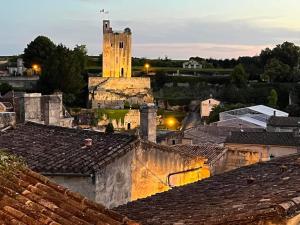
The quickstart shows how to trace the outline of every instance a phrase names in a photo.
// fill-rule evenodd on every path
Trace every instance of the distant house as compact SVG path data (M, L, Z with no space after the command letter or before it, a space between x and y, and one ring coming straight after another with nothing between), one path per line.
M109 208L158 193L169 190L171 187L184 185L210 176L210 167L206 164L207 160L206 155L193 155L186 152L142 140L135 136L123 134L108 134L92 131L74 129L55 126L49 126L28 122L24 124L18 124L15 129L10 129L5 132L0 133L0 149L7 149L10 153L22 157L31 169L44 175L56 182L71 189L82 194L90 199L103 204Z
M166 224L171 225L195 224L200 225L265 225L269 224L276 225L298 225L300 222L300 199L299 195L300 187L300 181L299 164L300 154L296 154L292 156L284 157L242 168L216 176L213 176L203 181L201 181L168 191L148 198L139 200L123 206L113 209L118 212L126 215L130 218L140 222L144 225Z
M251 128L266 128L268 119L272 116L288 117L289 114L284 112L267 106L261 105L258 105L254 106L242 108L241 108L223 112L219 114L220 120L214 124L218 126L230 127Z
M124 225L137 225L139 224L115 212L108 210L102 205L96 203L77 193L75 193L53 182L41 175L32 171L16 161L8 155L0 152L0 190L1 194L0 203L1 207L0 218L0 224L18 224L22 225L45 224L53 225L64 224L80 224L91 225L102 224L111 225L115 224Z
M18 76L22 76L23 74L26 70L25 65L24 67L24 63L22 58L18 58L17 61L18 62L14 62L8 63L8 67L7 67L9 75Z
M183 68L186 69L202 69L202 64L201 64L195 60L190 60L188 61L183 63Z
M219 105L220 105L220 101L217 100L212 98L209 98L209 99L202 101L201 104L200 110L201 118L208 117L209 117L210 113L212 112L213 108Z
M300 117L284 117L272 116L267 122L267 131L274 132L298 132L299 134L300 128Z
M240 127L227 127L211 125L201 125L185 130L184 133L184 138L192 140L192 144L196 145L204 143L209 143L222 145L225 141L227 137L232 133L230 132L235 132L240 131ZM262 132L265 130L261 128L243 128L244 131L249 131Z
M299 150L300 142L300 138L293 133L289 133L285 132L281 133L277 132L232 132L230 136L229 135L225 141L224 146L228 149L226 154L225 165L224 171L230 170L262 161L267 161L273 158L279 157L283 156L297 153Z

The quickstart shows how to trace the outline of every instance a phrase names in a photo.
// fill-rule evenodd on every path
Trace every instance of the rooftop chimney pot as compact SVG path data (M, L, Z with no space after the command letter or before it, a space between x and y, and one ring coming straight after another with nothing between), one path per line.
M87 148L88 147L92 146L92 139L86 139L84 140L84 144Z

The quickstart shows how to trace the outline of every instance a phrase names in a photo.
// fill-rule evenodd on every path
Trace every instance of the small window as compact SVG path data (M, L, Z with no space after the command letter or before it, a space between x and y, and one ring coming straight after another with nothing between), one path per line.
M124 68L121 68L121 77L125 76L124 75Z
M176 140L172 140L172 145L175 145L176 144Z
M129 122L127 125L127 130L131 130L131 124Z
M120 48L124 48L124 43L122 42L120 42L119 45Z

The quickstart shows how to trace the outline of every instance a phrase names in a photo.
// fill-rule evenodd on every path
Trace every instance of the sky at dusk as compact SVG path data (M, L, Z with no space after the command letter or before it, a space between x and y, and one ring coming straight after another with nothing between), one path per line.
M300 0L12 0L6 1L0 0L0 17L1 21L0 40L0 55L10 55L21 54L28 43L39 35L46 35L56 43L62 43L71 48L78 44L87 45L88 55L99 55L102 50L102 21L105 17L110 19L114 30L122 30L126 27L131 27L133 34L133 55L139 57L146 57L155 58L167 56L174 59L186 59L192 56L226 58L258 54L262 48L274 46L285 41L290 41L300 45ZM109 16L100 15L100 9L105 9L109 11Z

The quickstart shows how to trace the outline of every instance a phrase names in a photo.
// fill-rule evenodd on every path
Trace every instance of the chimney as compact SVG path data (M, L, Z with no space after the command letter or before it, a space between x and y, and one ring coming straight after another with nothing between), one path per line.
M140 125L141 135L142 139L152 142L156 143L156 126L157 108L153 102L152 104L148 104L141 106L140 111L140 119L141 123Z
M92 139L88 138L89 139L85 139L84 142L84 146L87 147L91 147L92 145Z
M56 126L60 125L61 113L61 107L62 103L60 98L56 95L48 95L46 96L42 96L43 100L44 119L46 125L56 125Z

